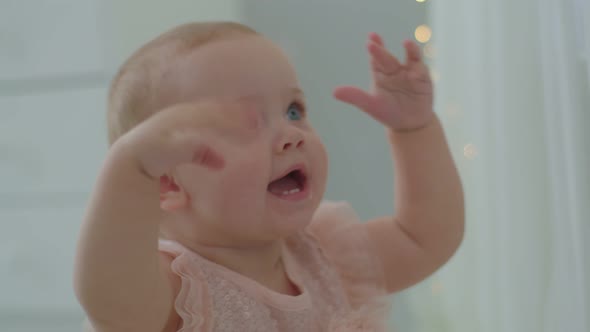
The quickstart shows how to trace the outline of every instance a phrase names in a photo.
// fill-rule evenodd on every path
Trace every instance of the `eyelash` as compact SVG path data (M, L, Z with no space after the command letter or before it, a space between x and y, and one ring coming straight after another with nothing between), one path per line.
M293 106L299 107L298 108L301 112L303 117L305 117L307 113L306 107L304 103L299 101L295 101L291 103L288 108L289 109Z

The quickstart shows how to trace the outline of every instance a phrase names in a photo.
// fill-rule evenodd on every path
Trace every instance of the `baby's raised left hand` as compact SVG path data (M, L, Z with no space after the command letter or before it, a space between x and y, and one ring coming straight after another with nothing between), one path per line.
M414 42L407 40L403 43L406 51L406 63L402 64L399 60L386 49L380 36L373 32L369 37L367 48L371 58L371 71L373 79L372 91L368 92L354 86L344 86L336 88L334 92L335 98L358 107L392 130L401 131L418 129L428 125L434 117L433 106L433 88L428 69L422 60L420 48Z

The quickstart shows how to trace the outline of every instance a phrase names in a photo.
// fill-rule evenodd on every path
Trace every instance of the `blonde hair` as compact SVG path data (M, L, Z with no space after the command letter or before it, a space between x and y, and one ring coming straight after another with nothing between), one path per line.
M153 114L156 101L159 81L168 64L173 57L186 54L205 44L215 41L246 35L257 35L256 31L242 24L231 22L197 22L181 25L159 36L138 49L121 67L111 83L108 100L107 121L109 146L111 145L120 137Z

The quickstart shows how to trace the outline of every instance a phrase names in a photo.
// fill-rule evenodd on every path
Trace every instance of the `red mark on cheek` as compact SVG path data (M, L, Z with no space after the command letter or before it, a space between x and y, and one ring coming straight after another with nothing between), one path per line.
M247 98L242 98L239 103L240 107L239 106L240 117L248 130L257 132L263 127L264 123L264 114L261 101L257 98L253 97Z
M258 130L262 128L263 122L262 112L258 109L254 108L247 108L244 112L247 128L251 130Z

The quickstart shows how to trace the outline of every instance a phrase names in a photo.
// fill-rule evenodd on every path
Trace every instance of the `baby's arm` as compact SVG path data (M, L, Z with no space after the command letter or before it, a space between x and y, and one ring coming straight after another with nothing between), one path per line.
M238 116L224 116L217 103L177 105L157 113L122 137L112 146L94 189L81 232L75 265L75 293L97 331L162 331L174 314L173 303L177 293L174 284L177 280L170 271L170 260L158 252L159 226L165 215L165 206L160 207L159 178L164 175L173 174L175 167L184 164L193 164L214 171L223 169L225 161L212 147L228 140L243 141L243 122ZM223 108L236 107L225 103Z
M86 312L96 331L161 331L169 317L175 295L170 281L167 267L161 264L157 246L159 229L158 223L162 215L158 202L159 193L158 183L141 172L134 157L133 147L121 140L112 147L96 184L82 228L78 246L75 268L75 290L79 300Z
M355 226L367 230L385 269L386 285L390 292L401 290L420 281L435 271L447 261L457 249L462 240L464 221L464 207L462 186L440 123L433 109L433 88L428 69L421 59L421 49L411 41L405 41L406 61L402 63L386 49L382 39L376 34L370 34L368 49L371 56L371 71L374 79L373 90L368 92L356 87L340 87L335 92L335 97L358 107L387 127L395 165L395 199L396 215L381 218Z
M395 177L395 199L396 215L392 217L384 217L368 222L365 226L378 251L386 272L388 290L392 292L406 288L425 278L434 272L452 256L461 242L463 234L464 207L462 186L439 120L435 118L431 124L419 130L408 132L399 132L389 131L394 161Z

